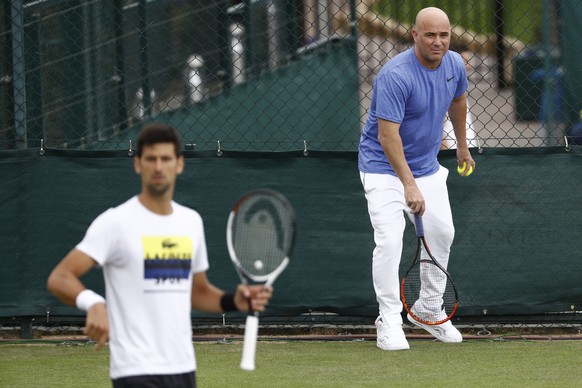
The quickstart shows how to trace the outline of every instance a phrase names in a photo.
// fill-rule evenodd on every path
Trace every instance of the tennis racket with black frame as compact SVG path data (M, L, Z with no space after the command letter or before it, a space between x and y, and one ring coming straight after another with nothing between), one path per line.
M406 311L414 320L427 325L438 325L449 321L457 311L458 305L458 290L450 274L435 258L432 254L425 239L422 219L418 214L414 214L416 235L418 239L414 260L402 279L400 292L402 302ZM440 306L439 311L429 310L425 308L415 309L413 305L422 297L423 303L427 303L433 306ZM423 250L426 254L422 254Z
M227 245L231 260L243 284L262 284L266 287L270 287L288 265L294 248L296 235L296 219L294 210L290 203L284 195L273 190L263 189L257 189L246 194L236 202L229 215L226 231ZM255 358L258 329L258 312L253 312L249 302L249 314L246 319L242 357L240 365L241 369L251 371L255 369Z

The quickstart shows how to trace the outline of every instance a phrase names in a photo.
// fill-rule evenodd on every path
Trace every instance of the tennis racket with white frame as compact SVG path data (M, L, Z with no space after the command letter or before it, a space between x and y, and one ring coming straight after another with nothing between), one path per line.
M295 244L296 230L296 219L294 209L284 195L273 190L265 189L257 189L246 194L238 200L229 215L226 231L227 245L231 260L243 284L262 284L266 287L270 287L288 265ZM251 371L255 369L255 359L258 330L258 312L253 312L249 305L249 314L246 319L242 357L240 365L241 369Z

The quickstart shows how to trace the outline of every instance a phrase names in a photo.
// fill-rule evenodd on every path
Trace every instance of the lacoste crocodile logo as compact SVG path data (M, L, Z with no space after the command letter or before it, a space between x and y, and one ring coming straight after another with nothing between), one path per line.
M177 244L173 242L170 241L172 240L163 240L162 243L162 247L170 249L176 246L177 246Z

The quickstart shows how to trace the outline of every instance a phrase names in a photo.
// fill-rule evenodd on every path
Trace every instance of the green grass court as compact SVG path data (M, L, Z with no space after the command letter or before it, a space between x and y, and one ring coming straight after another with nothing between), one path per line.
M198 366L197 379L198 387L416 387L426 386L441 387L582 387L582 341L570 340L479 340L466 340L461 344L446 344L428 340L410 340L410 351L388 352L379 350L373 341L260 341L257 350L257 370L253 372L241 371L238 366L242 347L241 342L195 342ZM83 342L62 343L33 341L27 342L0 343L0 387L111 387L108 372L109 350L94 352L91 345Z

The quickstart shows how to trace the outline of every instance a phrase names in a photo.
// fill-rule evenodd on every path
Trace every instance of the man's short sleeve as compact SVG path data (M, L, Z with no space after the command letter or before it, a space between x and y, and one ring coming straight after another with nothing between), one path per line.
M460 63L457 59L457 65L459 76L458 78L459 82L457 83L457 87L454 98L456 99L457 98L461 96L467 90L468 86L468 81L465 66L463 59L459 56L461 62Z
M392 71L379 74L376 83L377 100L376 109L376 114L378 118L397 123L401 123L404 117L407 99L408 99L408 89L402 77Z
M110 209L98 216L91 224L87 230L83 240L75 247L86 254L96 261L101 266L106 262L107 258L111 256L111 253L114 249L115 240L114 237L115 235L114 226L111 222L112 209Z

